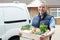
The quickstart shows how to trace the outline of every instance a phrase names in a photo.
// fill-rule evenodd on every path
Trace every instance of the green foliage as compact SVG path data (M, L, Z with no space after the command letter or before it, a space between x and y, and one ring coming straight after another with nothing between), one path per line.
M22 26L21 30L29 30L30 26L31 25L26 25Z
M41 24L39 27L40 31L43 33L44 33L48 30L48 26L44 24Z

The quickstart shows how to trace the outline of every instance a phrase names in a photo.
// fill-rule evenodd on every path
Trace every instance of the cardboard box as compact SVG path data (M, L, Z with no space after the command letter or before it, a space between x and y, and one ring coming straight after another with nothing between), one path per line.
M24 33L23 31L21 38L20 36L20 40L40 40L40 35L32 34L28 33ZM47 37L43 40L49 40L49 37Z

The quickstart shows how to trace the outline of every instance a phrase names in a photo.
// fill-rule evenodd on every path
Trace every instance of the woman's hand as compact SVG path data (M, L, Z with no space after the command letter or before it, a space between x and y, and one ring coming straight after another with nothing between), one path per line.
M41 36L40 34L40 40L45 40L43 39L47 37L47 36L42 34Z
M22 36L22 32L19 32L19 36L21 37Z

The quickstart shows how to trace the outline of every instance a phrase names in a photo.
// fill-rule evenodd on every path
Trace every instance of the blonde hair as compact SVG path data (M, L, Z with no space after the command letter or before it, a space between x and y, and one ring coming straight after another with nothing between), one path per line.
M47 7L47 2L43 0L40 0L40 3L44 3Z

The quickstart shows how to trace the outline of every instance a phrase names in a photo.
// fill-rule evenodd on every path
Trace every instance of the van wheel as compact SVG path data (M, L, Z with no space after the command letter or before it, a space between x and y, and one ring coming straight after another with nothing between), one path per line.
M20 40L20 37L17 35L11 37L7 40Z

